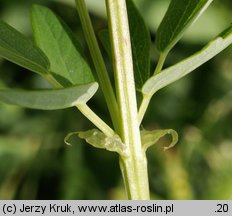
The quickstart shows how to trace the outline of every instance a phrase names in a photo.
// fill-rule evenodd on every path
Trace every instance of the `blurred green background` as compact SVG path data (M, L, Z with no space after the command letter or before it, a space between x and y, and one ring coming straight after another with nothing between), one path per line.
M232 46L215 58L201 67L185 78L158 92L153 98L142 125L145 129L166 128L174 128L179 134L180 138L178 144L171 150L164 152L161 147L169 142L169 138L164 138L155 146L149 149L148 153L150 186L152 199L232 199ZM64 144L63 140L67 132L90 129L95 127L75 109L69 109L58 111L44 111L25 109L0 103L0 199L121 199L125 198L124 190L116 154L93 148L78 139L74 145L68 146ZM231 23L231 17L232 7L231 0L216 0L196 24L187 32L185 36L170 53L165 66L173 64L197 51L209 40L215 36ZM63 18L76 34L84 49L90 65L92 65L73 0L0 0L0 18L31 38L30 13L30 6L35 3L46 5ZM35 74L0 58L0 86L27 89L45 88L49 85ZM169 2L168 0L135 0L151 31L152 44L151 57L153 72L157 59L157 55L154 45L155 31L163 16ZM106 27L104 0L87 0L88 5L96 32ZM102 94L99 90L89 104L104 120L110 123ZM105 61L112 76L112 65L106 55Z

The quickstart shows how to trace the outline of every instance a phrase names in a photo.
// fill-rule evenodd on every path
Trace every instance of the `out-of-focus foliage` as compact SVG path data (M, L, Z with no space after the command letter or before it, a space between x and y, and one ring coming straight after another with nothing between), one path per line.
M232 123L232 48L230 47L215 58L185 78L158 92L153 99L142 125L146 129L172 128L178 131L180 136L178 144L172 149L164 152L160 146L166 146L168 142L164 137L159 144L148 150L150 185L152 198L159 199L232 199ZM68 132L94 128L75 108L58 111L38 111L26 109L19 107L0 104L0 199L121 199L125 198L118 162L117 154L98 149L94 149L79 139L71 146L64 145L63 139ZM210 39L215 36L231 23L231 14L232 6L230 0L215 1L202 17L189 31L183 40L172 50L165 66L172 64L192 54L199 49ZM0 13L0 18L28 36L32 36L29 18L29 9L34 2L47 6L63 18L79 38L87 56L90 56L81 30L78 16L71 0L10 0L1 0ZM22 68L0 58L0 86L29 89L44 88L49 86L35 74L29 72ZM153 43L155 35L155 31L164 13L169 1L163 0L135 0L150 27ZM87 0L89 6L96 31L103 29L107 26L104 16L104 1ZM88 104L105 120L109 122L108 113L100 91ZM152 49L152 69L154 70L156 56L155 49ZM110 60L103 51L108 69L111 74ZM87 57L91 66L91 58Z

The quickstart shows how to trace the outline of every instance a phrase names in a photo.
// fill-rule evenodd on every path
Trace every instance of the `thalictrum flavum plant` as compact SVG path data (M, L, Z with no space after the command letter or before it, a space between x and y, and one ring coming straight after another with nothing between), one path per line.
M78 36L73 33L66 24L49 9L39 5L33 5L31 11L31 18L34 40L31 41L15 29L4 22L0 21L0 56L41 76L51 84L54 88L43 90L34 90L0 89L0 100L12 104L34 109L51 110L75 107L97 127L86 131L71 132L65 137L65 141L68 145L71 136L77 136L96 148L101 148L118 153L120 166L128 199L150 199L149 190L146 152L147 148L156 143L159 139L167 134L171 134L172 142L165 149L172 147L177 143L178 137L177 133L174 129L147 130L139 128L152 96L160 89L182 78L229 46L232 42L232 26L228 22L228 28L214 38L199 51L183 60L167 68L163 69L164 62L170 51L181 38L185 32L201 15L214 0L171 0L170 4L164 17L157 30L155 44L159 57L155 71L151 73L150 68L150 51L151 47L150 34L141 15L132 0L105 0L108 23L108 28L98 33L99 39L110 58L114 69L114 87L111 82L84 0L75 0L76 6L95 69L96 75L90 68L81 49ZM112 127L103 121L87 104L97 91L99 86L104 96L112 122ZM136 94L141 94L143 98L141 104L137 104ZM94 80L96 76L99 83Z

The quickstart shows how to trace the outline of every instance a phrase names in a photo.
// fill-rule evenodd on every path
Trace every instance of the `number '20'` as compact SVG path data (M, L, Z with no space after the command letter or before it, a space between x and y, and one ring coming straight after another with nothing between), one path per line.
M228 212L229 209L228 204L217 204L218 210L217 208L216 212Z

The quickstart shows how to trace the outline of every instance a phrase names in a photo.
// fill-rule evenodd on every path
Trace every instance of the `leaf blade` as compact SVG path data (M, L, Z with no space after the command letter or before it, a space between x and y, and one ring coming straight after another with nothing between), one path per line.
M157 30L157 34L155 44L158 50L163 53L167 54L171 49L180 39L187 28L196 21L212 2L214 0L181 0L183 1L176 0L172 0L164 17L162 21Z
M62 85L67 86L79 84L86 84L94 81L93 75L89 66L86 62L81 51L79 43L73 35L71 31L63 21L59 18L49 9L45 7L37 5L33 5L31 13L31 17L33 30L36 43L40 48L47 56L49 60L51 65L50 70L52 74Z
M43 52L38 48L27 38L25 36L9 25L1 21L0 22L0 56L6 59L27 69L32 71L43 75L47 73L49 66L49 62L47 58Z
M5 89L7 90L0 90L0 100L6 103L15 105L19 105L27 108L47 110L51 110L62 109L78 105L79 104L84 104L94 95L99 85L95 82L90 84L74 86L67 88L58 89L40 90L30 91Z
M112 54L111 56L112 51L110 42L110 38L108 29L105 29L101 30L99 33L98 31L98 36L102 45L110 59L111 61L112 59Z
M132 51L133 61L134 72L136 87L140 91L143 85L147 80L150 76L150 34L145 24L145 22L142 16L136 7L132 0L127 0L126 2L127 6L128 16L129 25L131 38Z
M230 45L232 44L232 26L231 26L224 31L220 34L220 35L210 42L199 51L193 55L170 67L164 70L160 73L156 75L151 77L144 85L142 89L143 94L151 96L156 92L162 88L174 82L188 74L215 56Z

